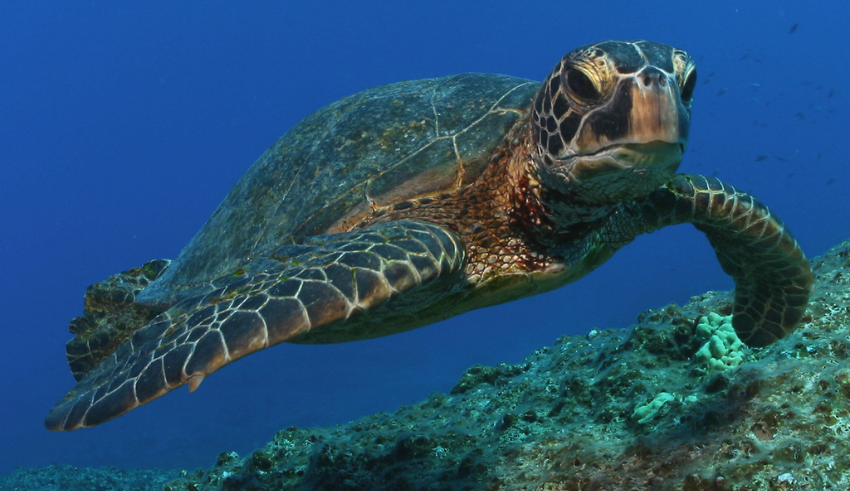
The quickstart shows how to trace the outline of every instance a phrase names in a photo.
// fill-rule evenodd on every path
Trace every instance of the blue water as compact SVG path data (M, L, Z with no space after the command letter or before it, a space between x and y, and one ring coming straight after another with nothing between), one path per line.
M0 308L0 472L55 462L92 466L192 468L211 465L219 451L250 452L283 427L341 423L419 400L433 391L449 391L464 369L476 363L515 362L564 334L628 326L642 310L685 300L708 289L731 289L705 239L690 226L678 226L638 239L590 277L552 293L472 313L409 333L377 340L330 346L282 345L251 356L214 374L193 394L181 389L100 427L58 435L42 428L43 415L74 382L64 358L68 321L81 313L84 287L153 258L175 257L249 165L281 134L310 112L343 96L380 84L468 71L495 72L542 80L562 55L576 46L608 38L645 38L687 49L699 63L691 142L681 171L716 175L758 196L785 220L811 257L850 236L848 141L850 12L844 2L745 1L685 2L558 2L554 1L394 2L117 2L4 0L0 5Z

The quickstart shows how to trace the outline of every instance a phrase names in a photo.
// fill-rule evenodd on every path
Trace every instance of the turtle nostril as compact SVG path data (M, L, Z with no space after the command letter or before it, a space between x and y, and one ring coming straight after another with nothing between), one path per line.
M650 88L654 85L658 88L668 87L668 78L666 74L660 70L654 67L647 67L637 78L639 84L642 83L645 88Z

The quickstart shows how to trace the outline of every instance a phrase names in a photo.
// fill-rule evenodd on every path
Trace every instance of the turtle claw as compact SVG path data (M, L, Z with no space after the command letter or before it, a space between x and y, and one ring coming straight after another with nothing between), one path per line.
M193 392L198 389L198 388L203 381L206 376L202 374L197 375L190 376L188 381L189 389L189 393Z

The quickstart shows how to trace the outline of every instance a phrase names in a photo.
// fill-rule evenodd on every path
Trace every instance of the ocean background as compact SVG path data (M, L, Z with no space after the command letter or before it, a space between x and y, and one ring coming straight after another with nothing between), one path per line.
M850 114L850 7L840 1L588 2L507 1L123 2L4 0L0 5L0 472L54 462L85 466L192 468L213 465L219 452L249 453L285 427L337 424L418 401L434 391L448 392L467 367L516 361L563 335L628 326L640 312L711 290L732 289L705 238L687 224L641 237L588 277L555 292L467 314L416 331L377 340L326 346L281 345L248 357L214 374L193 394L183 388L100 427L54 434L42 428L45 413L75 383L65 360L68 321L81 313L84 287L153 258L174 258L254 160L299 119L332 101L370 87L399 81L473 71L501 73L541 80L568 50L603 39L651 39L685 49L697 60L698 72L690 145L679 171L715 175L759 197L784 219L811 258L850 236Z

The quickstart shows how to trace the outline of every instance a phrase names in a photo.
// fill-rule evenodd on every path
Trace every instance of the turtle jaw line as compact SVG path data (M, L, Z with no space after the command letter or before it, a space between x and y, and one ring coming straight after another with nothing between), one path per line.
M540 197L545 208L551 212L553 221L566 226L579 222L594 221L606 215L614 204L648 194L668 180L676 171L681 160L684 144L680 142L673 143L660 140L656 140L644 143L622 142L606 146L590 154L577 154L554 161L554 166L538 166L536 172L538 181L555 193L547 195L543 193Z
M686 148L686 143L680 142L671 142L664 140L651 140L653 141L618 142L601 147L591 152L585 153L575 153L560 160L569 160L577 158L590 158L598 156L608 156L621 149L632 151L649 151L647 153L660 150L663 151L667 149L677 150L680 155L684 153Z
M571 175L579 182L614 173L631 172L640 174L657 173L672 175L680 164L685 147L684 143L679 142L673 143L660 140L645 143L619 143L603 147L591 153L585 154L575 154L558 162L569 170Z

